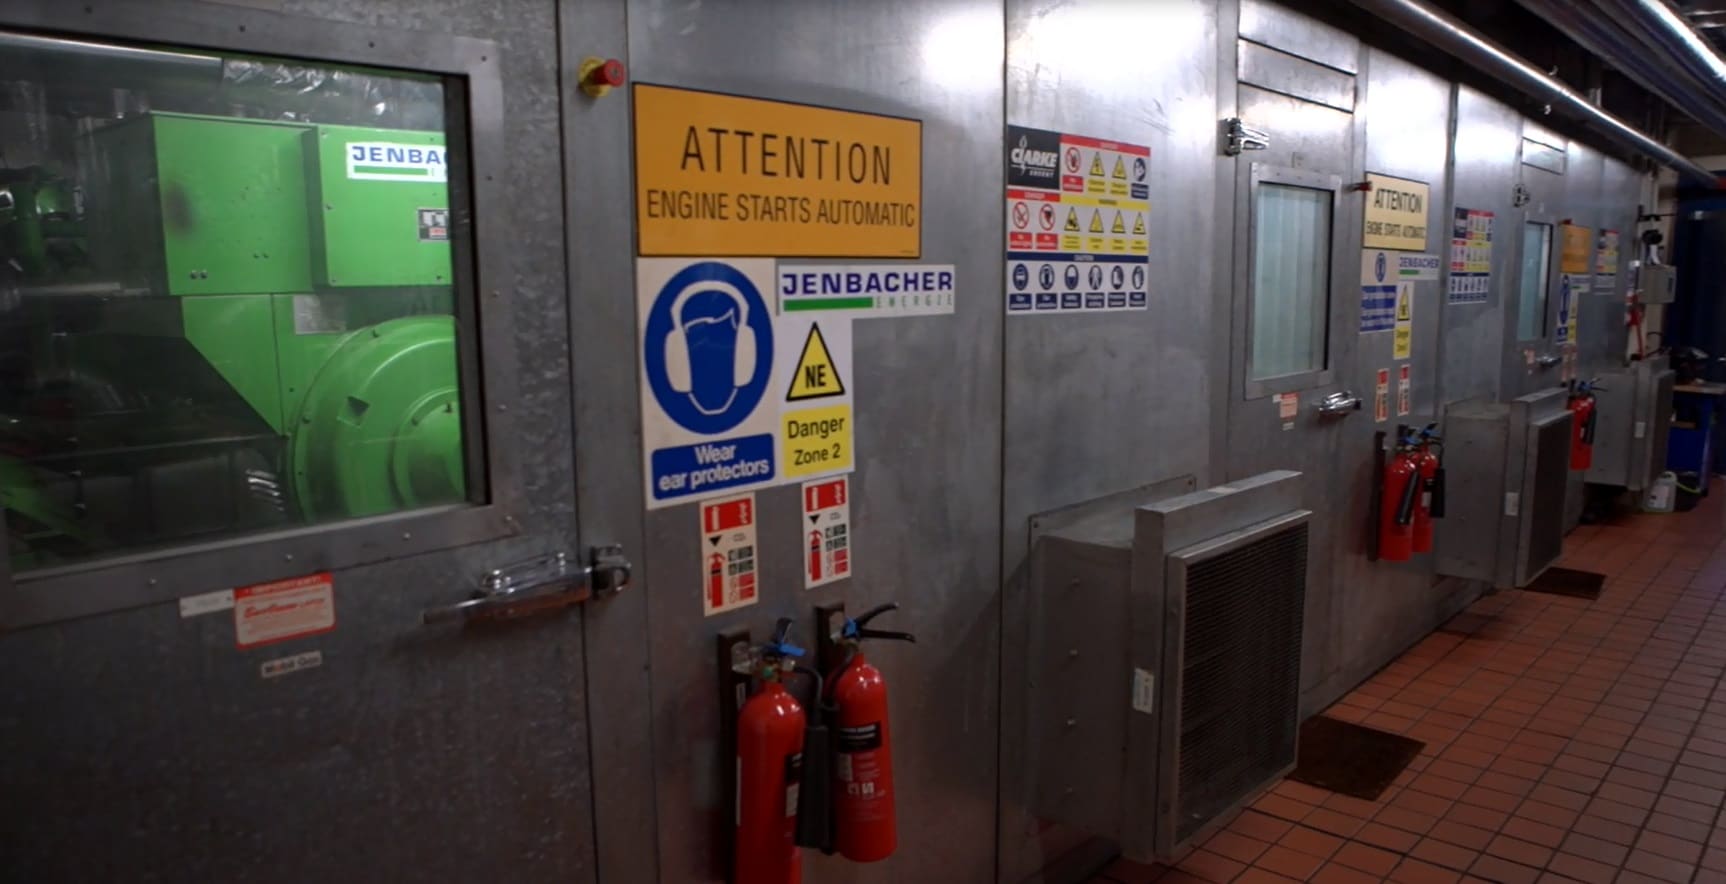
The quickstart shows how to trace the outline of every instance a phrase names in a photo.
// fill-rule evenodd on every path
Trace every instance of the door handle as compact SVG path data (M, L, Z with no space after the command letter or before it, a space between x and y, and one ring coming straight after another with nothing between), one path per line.
M1345 416L1362 408L1362 399L1347 391L1338 391L1327 395L1314 406L1321 417L1336 417Z
M1536 358L1536 364L1542 368L1549 368L1557 365L1562 362L1562 357L1557 355L1549 354L1544 354Z
M508 619L565 607L618 593L630 584L632 567L621 546L591 547L587 564L576 566L564 552L553 553L488 571L479 578L478 586L468 598L450 605L429 609L422 614L422 623L429 624L453 620Z

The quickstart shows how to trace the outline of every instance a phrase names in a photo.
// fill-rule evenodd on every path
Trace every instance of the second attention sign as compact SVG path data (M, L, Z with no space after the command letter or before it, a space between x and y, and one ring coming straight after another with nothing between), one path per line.
M920 258L922 208L921 121L648 84L634 85L637 229L640 255L852 257Z

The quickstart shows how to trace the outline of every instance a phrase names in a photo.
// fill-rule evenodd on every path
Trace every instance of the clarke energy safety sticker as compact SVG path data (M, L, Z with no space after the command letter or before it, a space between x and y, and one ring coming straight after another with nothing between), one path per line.
M704 615L711 615L754 604L758 600L755 495L749 494L705 503L700 508L703 601Z
M1007 127L1006 253L1006 310L1011 314L1064 313L1147 309L1149 282L1149 147L1025 127Z
M320 573L302 577L234 589L234 615L237 647L244 649L292 639L327 633L335 629L336 619L333 596L333 579L329 573Z
M805 588L810 589L851 577L850 539L849 480L843 477L805 482L802 487L803 500L804 558Z
M1454 211L1451 240L1450 271L1447 299L1449 303L1483 303L1487 301L1490 288L1491 259L1494 216L1492 212L1458 207Z
M866 318L952 314L955 302L955 271L953 265L782 265L778 267L778 304L782 313L817 313L823 316L842 316Z
M637 280L643 454L647 505L650 509L773 484L779 477L776 424L779 412L774 381L775 328L769 298L774 277L771 259L656 259L638 259Z
M780 474L785 478L806 478L850 472L854 466L853 376L851 321L841 317L828 318L811 315L782 315L777 324L778 350L775 361L781 368L772 388L780 398L779 451Z

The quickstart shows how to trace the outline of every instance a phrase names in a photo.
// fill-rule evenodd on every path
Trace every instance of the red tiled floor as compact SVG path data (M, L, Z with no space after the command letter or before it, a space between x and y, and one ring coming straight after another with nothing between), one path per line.
M1186 882L1364 884L1370 881L1625 884L1726 882L1726 543L1726 485L1687 514L1626 516L1609 524L1582 526L1567 539L1561 565L1606 574L1602 595L1593 601L1508 590L1484 597L1338 701L1328 714L1406 734L1427 744L1421 754L1375 802L1282 782L1173 869L1119 862L1093 880L1107 884Z

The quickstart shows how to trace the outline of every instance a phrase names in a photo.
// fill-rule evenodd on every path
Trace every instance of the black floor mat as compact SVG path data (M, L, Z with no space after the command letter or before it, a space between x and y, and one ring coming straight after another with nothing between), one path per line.
M1369 801L1376 800L1426 745L1421 741L1325 716L1315 716L1301 725L1297 766L1287 777L1292 780Z
M1605 578L1602 574L1566 568L1553 567L1546 570L1541 576L1524 588L1525 591L1546 593L1591 600L1599 597Z

